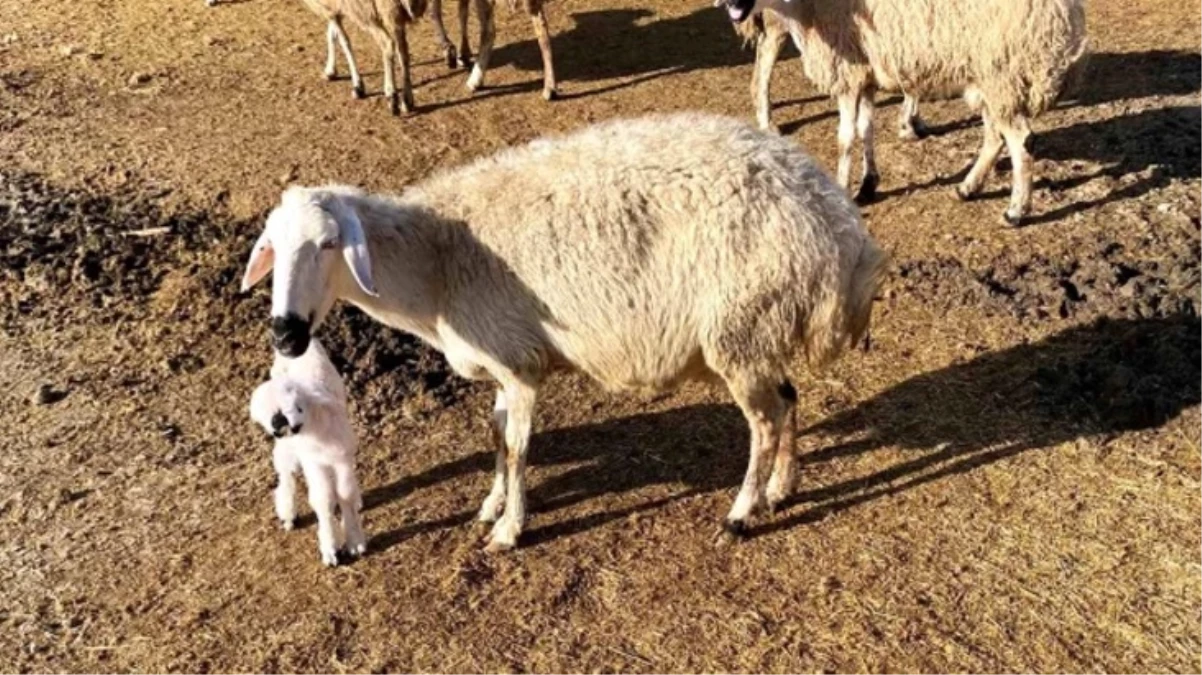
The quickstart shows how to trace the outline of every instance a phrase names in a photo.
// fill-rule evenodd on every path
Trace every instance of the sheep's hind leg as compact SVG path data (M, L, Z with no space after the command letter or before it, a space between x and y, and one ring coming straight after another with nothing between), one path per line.
M508 408L505 432L507 480L506 499L503 515L496 522L490 534L486 551L495 552L511 549L516 546L526 518L525 468L537 389L531 384L514 380L505 387L505 397Z
M492 488L481 507L478 518L481 523L495 523L501 515L506 497L507 452L506 447L507 405L504 391L500 388L497 392L490 428L495 454L495 470Z
M339 19L331 19L330 26L333 31L346 60L351 79L353 96L357 99L365 98L365 88L353 54L349 39ZM333 53L331 48L330 62L333 62Z
M545 9L542 4L541 0L527 0L530 4L530 12L534 30L539 47L543 66L544 81L543 98L548 101L552 101L558 98L557 82L554 69L551 41Z
M985 180L995 165L1003 145L1003 139L987 110L982 110L983 130L983 137L982 146L977 158L965 178L956 189L957 196L962 200L966 201L972 199L981 189Z
M838 151L837 180L840 186L850 194L851 180L852 149L856 136L856 125L858 93L842 94L837 97L837 104L839 115L839 122L837 134Z
M443 20L441 0L430 0L429 11L434 28L439 48L443 50L445 56L447 68L453 70L456 66L457 56L455 48L452 44L446 30Z
M480 28L480 40L479 53L466 84L467 89L472 92L477 91L483 84L495 37L495 18L493 14L494 6L493 0L475 0Z
M797 394L791 383L786 380L778 389L782 397L788 404L788 411L784 418L783 428L776 451L775 464L766 489L766 497L769 509L775 512L792 493L795 483L796 452L795 447Z
M407 38L407 29L404 23L398 25L396 40L400 64L401 80L401 99L400 103L401 111L408 115L416 108L412 86L410 54Z
M912 141L921 140L929 135L929 130L919 114L918 107L918 98L909 94L905 94L901 110L899 114L898 135L900 139Z
M999 125L1012 161L1012 189L1010 203L1003 215L1004 221L1011 226L1017 226L1028 213L1031 199L1032 176L1031 171L1032 159L1027 148L1027 144L1030 137L1030 130L1026 118L1019 117L1012 122Z
M342 528L345 540L344 549L349 555L357 557L362 555L366 552L367 546L366 538L363 531L360 512L361 508L361 493L353 465L338 464L334 466L335 491L341 516Z
M874 90L868 89L861 94L858 104L856 127L857 135L860 139L862 146L862 152L863 172L860 187L855 198L856 202L860 204L869 203L875 199L877 188L879 184L879 175L875 161L874 128Z
M460 34L460 42L457 61L460 68L466 68L471 67L471 50L469 42L468 28L470 0L458 0L458 18Z
M740 536L747 533L751 517L768 503L765 489L772 467L772 457L780 446L782 429L788 410L788 403L779 387L780 378L770 378L751 372L743 372L724 377L733 396L745 415L750 428L751 444L748 468L740 490L724 523L724 527L729 533Z

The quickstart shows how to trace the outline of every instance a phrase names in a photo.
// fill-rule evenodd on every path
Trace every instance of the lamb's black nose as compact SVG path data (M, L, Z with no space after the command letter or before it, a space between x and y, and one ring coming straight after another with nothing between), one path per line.
M273 317L271 321L271 334L274 348L283 355L290 358L295 358L304 354L310 342L310 322L294 313L289 313L282 317Z
M273 435L278 438L283 436L287 433L289 426L287 418L281 413L277 412L272 416L271 423Z

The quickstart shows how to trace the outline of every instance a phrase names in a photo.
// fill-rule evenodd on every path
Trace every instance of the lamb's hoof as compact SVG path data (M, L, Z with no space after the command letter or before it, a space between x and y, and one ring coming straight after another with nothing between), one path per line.
M727 534L736 539L746 539L750 533L750 527L746 519L734 520L727 519L723 521L723 529Z
M495 539L490 539L484 549L486 553L494 554L506 552L513 550L516 546L516 543L503 542Z
M401 110L400 99L398 95L394 94L389 97L389 107L390 113L394 116L400 116Z
M327 567L336 567L339 563L337 551L333 549L329 550L324 550L320 551L322 564Z
M557 89L553 88L547 88L543 90L543 97L547 102L558 100L559 96Z
M416 108L415 100L412 94L403 96L401 100L401 112L406 115L413 113Z
M358 542L356 543L348 543L344 551L347 556L351 558L360 558L366 553L367 549L366 542Z
M1003 220L1009 227L1017 227L1021 225L1023 218L1023 214L1020 212L1015 213L1008 209L1003 214Z
M975 200L977 195L977 190L971 190L962 184L956 186L955 190L955 194L958 199L963 202L967 202Z
M451 70L455 69L459 60L454 47L447 47L445 50L446 64L447 68Z
M467 69L471 68L473 64L470 52L462 52L457 58L458 67L462 69Z
M290 531L294 529L295 525L295 519L281 519L280 522L281 526L284 531Z
M333 81L337 79L337 75L336 71L323 71L323 77L328 81Z
M879 178L877 174L870 174L865 176L855 197L856 204L864 205L868 204L875 200L876 196L876 191L879 184Z
M353 98L360 100L365 98L366 94L364 86L360 82L360 84L353 86L352 91Z
M520 526L516 526L503 517L493 527L488 537L488 542L484 550L490 553L495 553L512 550L516 548L521 531Z
M483 74L477 65L473 70L466 82L466 87L469 92L474 93L479 90L483 83Z

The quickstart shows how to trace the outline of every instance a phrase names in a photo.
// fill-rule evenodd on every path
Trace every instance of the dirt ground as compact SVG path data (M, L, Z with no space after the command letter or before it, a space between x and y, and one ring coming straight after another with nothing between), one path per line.
M914 144L893 137L896 98L884 103L878 136L883 198L865 209L868 225L894 258L867 352L850 354L828 372L799 378L802 467L798 498L739 543L717 535L746 463L747 428L723 391L695 385L655 398L606 394L577 376L555 378L541 405L531 453L531 521L516 553L488 556L472 518L489 485L488 388L453 378L438 355L348 309L324 330L354 397L371 555L334 571L319 566L311 522L286 534L271 514L269 444L247 419L246 402L269 365L266 291L242 295L235 288L251 243L284 183L334 180L393 190L434 170L549 132L645 111L700 109L751 118L747 89L752 57L708 0L566 0L549 5L563 101L541 101L538 53L526 18L502 9L491 87L472 98L442 62L427 22L414 28L418 114L392 119L379 95L355 102L348 83L322 80L323 24L290 0L243 0L208 9L200 0L0 0L0 587L0 671L1199 671L1202 628L1199 276L1200 38L1196 2L1090 0L1091 72L1079 95L1037 121L1035 219L1020 230L1001 227L1009 173L993 177L986 199L959 204L950 189L979 144L980 126L958 101L923 103L937 135ZM783 131L833 167L835 108L806 84L793 58L777 67L775 116ZM379 62L364 36L354 32L370 92L380 90Z

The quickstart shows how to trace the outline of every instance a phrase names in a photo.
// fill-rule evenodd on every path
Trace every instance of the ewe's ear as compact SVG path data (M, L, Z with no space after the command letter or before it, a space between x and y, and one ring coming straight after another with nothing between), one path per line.
M261 280L272 269L274 262L274 252L266 231L260 235L252 251L240 288L244 292L248 290Z
M332 197L325 202L326 210L333 216L339 227L343 256L356 282L365 293L373 297L378 297L372 274L371 262L364 231L357 213L353 207L340 198Z

